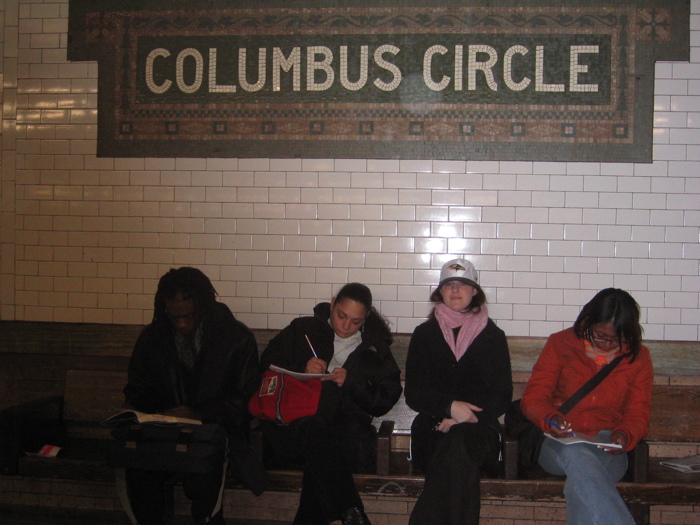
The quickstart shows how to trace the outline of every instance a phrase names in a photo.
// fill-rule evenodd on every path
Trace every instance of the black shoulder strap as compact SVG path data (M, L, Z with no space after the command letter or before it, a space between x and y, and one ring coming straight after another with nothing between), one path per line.
M593 377L582 386L560 407L559 411L563 414L568 413L572 408L605 379L626 355L621 354L612 361L599 370Z

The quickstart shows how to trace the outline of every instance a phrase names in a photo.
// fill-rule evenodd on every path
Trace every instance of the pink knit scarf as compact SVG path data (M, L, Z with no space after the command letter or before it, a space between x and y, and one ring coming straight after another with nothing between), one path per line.
M476 312L461 312L452 310L443 303L438 303L435 307L435 317L440 327L446 342L448 343L457 361L465 354L468 348L474 340L485 327L488 320L488 311L486 305L482 305L480 311ZM457 338L455 341L454 328L460 327Z

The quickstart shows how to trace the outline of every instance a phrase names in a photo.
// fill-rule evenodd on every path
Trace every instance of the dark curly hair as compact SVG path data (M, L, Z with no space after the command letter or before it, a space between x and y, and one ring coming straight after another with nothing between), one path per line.
M178 294L182 294L185 299L193 301L198 315L203 319L210 317L215 307L217 293L210 280L201 270L191 267L181 267L176 269L171 269L161 277L155 297L153 322L160 322L167 321L167 314L165 306L165 301L174 299Z
M640 308L634 298L626 291L614 288L606 288L599 292L584 306L574 324L574 331L579 339L590 338L590 332L592 325L599 323L611 323L618 338L621 342L627 345L633 361L639 353L641 347L643 330L640 324Z

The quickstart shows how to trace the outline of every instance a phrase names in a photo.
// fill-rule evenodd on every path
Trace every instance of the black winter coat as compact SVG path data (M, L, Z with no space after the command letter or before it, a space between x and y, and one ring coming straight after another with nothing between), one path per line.
M185 384L185 371L179 362L175 345L173 328L167 320L152 323L145 327L137 341L128 367L128 383L124 390L127 405L144 412L161 412L184 404L198 411L204 423L219 423L232 434L237 427L246 437L249 432L250 415L247 408L249 400L258 387L260 380L257 346L253 333L242 323L236 320L228 307L218 302L212 316L203 320L201 347L194 369L189 396Z
M319 409L332 414L338 425L338 429L343 435L341 441L356 450L350 456L364 456L360 458L347 457L354 470L365 470L371 467L371 458L376 432L371 423L372 419L388 412L398 400L402 392L399 368L390 350L393 339L390 332L378 315L371 313L365 322L362 333L362 342L347 358L343 366L348 372L342 388L329 381L324 383ZM314 309L314 316L297 318L271 340L261 357L261 369L266 370L273 364L297 372L305 372L306 363L314 356L305 337L309 337L319 358L329 363L334 353L334 333L328 321L330 316L330 303L319 303Z
M506 337L503 331L490 319L484 329L474 340L458 362L443 335L437 320L430 319L417 327L412 335L407 356L405 395L408 406L419 413L416 420L429 419L424 424L431 428L438 421L449 416L449 407L454 400L470 402L484 410L475 413L479 421L498 426L498 418L503 415L511 402L513 389L510 359Z

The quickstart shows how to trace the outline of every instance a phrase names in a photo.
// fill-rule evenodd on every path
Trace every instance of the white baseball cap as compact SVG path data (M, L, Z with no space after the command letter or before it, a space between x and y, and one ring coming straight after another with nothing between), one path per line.
M444 264L441 271L440 278L439 287L450 281L460 281L470 285L478 284L478 274L473 264L467 260L462 258L458 258L449 261Z

